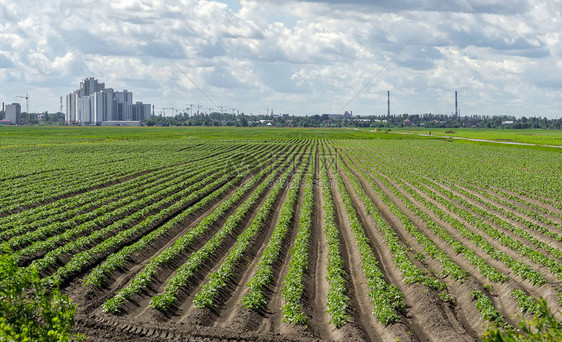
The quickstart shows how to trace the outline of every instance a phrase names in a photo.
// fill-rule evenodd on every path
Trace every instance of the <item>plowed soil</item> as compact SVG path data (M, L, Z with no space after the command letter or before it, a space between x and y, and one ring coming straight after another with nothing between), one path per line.
M394 341L477 341L488 326L469 295L474 289L485 293L508 324L516 325L519 305L510 293L517 288L536 298L545 297L553 311L561 310L557 298L562 286L554 271L482 232L467 218L433 198L416 183L421 182L433 193L445 199L448 190L474 207L459 207L525 246L536 249L557 263L562 262L547 251L535 247L531 241L504 229L502 225L510 225L518 229L527 229L530 224L562 234L551 222L562 226L562 211L544 203L540 195L515 197L516 191L504 190L495 200L493 187L483 188L476 181L453 187L449 181L413 168L402 167L398 156L376 154L374 148L359 146L346 147L344 143L320 141L289 142L276 146L276 157L257 167L261 149L269 146L241 144L237 148L249 149L256 155L253 176L296 146L297 156L289 162L307 167L305 175L311 173L314 181L314 205L302 307L309 323L303 325L289 324L284 318L282 289L292 256L290 251L298 231L304 192L304 179L298 185L298 197L290 227L273 268L273 274L264 291L266 302L261 310L246 310L241 303L281 215L281 209L289 193L289 187L285 187L276 198L273 207L249 248L244 252L211 308L199 309L192 301L213 272L219 269L230 251L236 246L238 236L251 225L271 186L224 242L181 288L177 300L168 311L160 311L149 306L153 297L164 292L168 282L182 265L214 236L258 186L259 182L182 253L160 268L148 287L125 302L120 314L107 314L101 306L130 283L152 259L164 252L182 236L191 231L239 189L243 183L212 200L142 250L127 256L124 264L105 278L103 286L84 286L83 282L95 266L102 264L110 255L136 243L145 235L157 229L203 198L198 199L182 208L165 214L142 234L135 235L106 251L93 253L86 266L61 283L63 290L78 304L76 331L84 334L89 341ZM404 297L406 308L396 323L382 325L374 314L366 275L347 211L339 187L332 182L331 190L344 263L346 294L350 299L349 322L339 329L334 328L326 304L330 285L327 279L328 251L325 231L320 167L321 154L330 155L338 164L328 172L332 180L339 174L348 193L387 283L396 285ZM385 221L397 235L406 255L421 272L446 284L446 290L435 290L419 282L408 282L406 274L396 264L395 252L387 243L385 234L354 187L354 180L358 183ZM508 277L504 283L492 283L477 266L436 234L424 219L407 205L412 203L426 218L445 230L487 264ZM539 286L517 274L511 266L499 260L459 232L458 225L480 235L497 250L544 275L546 283ZM454 263L469 273L465 279L457 280L443 274L442 264L427 252L424 245L413 236L393 206ZM84 193L99 191L123 184L137 177L164 169L154 168L78 192L53 197L0 215L4 218ZM94 248L96 244L77 247L59 258L41 275L50 276L80 252ZM561 239L546 236L537 230L530 230L530 236L554 248L561 248ZM19 260L23 267L45 256L44 252ZM315 146L316 169L309 169L305 155L313 151ZM479 209L503 221L501 225L481 215ZM446 220L436 212L443 211L459 224ZM176 153L189 153L189 147L177 146ZM135 222L111 234L108 238L139 223ZM540 220L532 217L542 213L546 219ZM203 149L205 144L196 144L192 148ZM169 167L182 164L175 160ZM221 155L211 150L209 156ZM157 214L162 208L148 214Z

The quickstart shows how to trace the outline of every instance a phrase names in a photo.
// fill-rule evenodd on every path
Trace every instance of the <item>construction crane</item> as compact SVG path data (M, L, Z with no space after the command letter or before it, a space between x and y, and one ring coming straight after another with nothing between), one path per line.
M233 108L230 106L218 106L218 107L220 110L221 114L224 114L225 110L226 112L228 108Z
M189 105L190 111L190 116L193 116L193 107L196 105L194 104L187 104L188 107ZM187 108L186 109L187 111Z
M29 96L27 92L25 96L17 96L15 97L21 98L25 98L26 102L26 114L29 115Z
M174 107L164 107L162 108L163 110L164 116L166 116L166 111L168 110L172 110L172 111L176 110L177 111Z

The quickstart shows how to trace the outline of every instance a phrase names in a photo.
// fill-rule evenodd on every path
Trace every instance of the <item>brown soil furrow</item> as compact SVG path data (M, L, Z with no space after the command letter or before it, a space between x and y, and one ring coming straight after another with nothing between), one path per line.
M255 251L247 256L241 268L241 273L237 275L239 279L235 284L228 299L224 304L220 311L220 316L216 317L215 326L227 326L246 331L255 331L259 330L264 319L263 313L258 313L252 310L244 309L241 305L242 297L247 293L247 289L246 285L256 272L262 255L266 248L279 219L283 203L287 197L288 193L288 187L286 187L277 203L271 218L264 226L262 232L258 238L254 247Z
M373 180L378 186L392 201L396 205L408 216L408 218L434 242L438 248L445 252L456 264L471 272L471 276L461 282L458 282L451 278L447 277L440 279L447 283L449 292L455 299L455 304L454 308L456 315L461 321L466 322L463 326L472 328L472 335L475 336L484 328L485 324L480 318L478 311L468 296L472 289L483 289L482 284L487 283L486 279L464 258L460 255L455 253L451 248L429 229L427 229L424 222L404 205L398 198L377 179L371 176ZM396 187L401 193L419 208L424 208L421 204L416 202L407 192L399 187ZM441 267L437 261L432 259L426 258L426 262L430 265L432 269L440 270ZM419 252L423 254L423 246L415 244L410 245L415 248L417 246ZM397 185L390 180L395 187Z
M528 210L537 214L545 217L552 221L557 223L562 224L562 211L554 207L536 200L519 195L504 189L501 191L516 196L522 200L531 204L537 205L549 212L547 213L540 211L520 201L508 197L502 193L497 192L490 188L478 187L477 185L471 184L471 186L476 187L481 190L493 196L495 196L520 208ZM471 190L465 188L462 184L457 184L457 186L466 190L469 191Z
M480 235L489 243L504 253L516 260L520 260L522 257L519 253L503 245L498 241L490 237L485 233L476 228L459 215L456 213L451 211L440 203L430 197L422 191L405 180L401 179L404 183L413 189L426 200L434 204L440 209L464 225L468 229L474 233ZM485 252L480 249L469 240L463 237L459 233L459 237L463 238L463 244L470 247L481 257L501 272L516 278L521 283L527 283L527 288L530 292L532 289L532 285L522 279L503 263L492 258ZM525 263L535 270L540 272L547 276L552 276L548 274L548 269L543 266L537 265L526 258L521 261ZM448 230L451 232L455 229L449 226ZM449 224L442 221L447 227ZM556 281L553 278L552 281Z
M188 250L184 252L170 264L162 267L156 277L151 284L140 297L132 300L136 305L128 305L126 310L128 316L143 316L145 312L150 311L155 315L160 317L159 313L155 310L149 310L148 304L153 296L164 290L168 280L175 272L189 257L194 252L204 245L224 223L230 215L236 211L239 205L247 199L258 185L257 183L248 193L215 224L212 229L197 239ZM144 261L143 267L150 262L151 257L157 255L166 248L174 244L176 239L192 228L217 207L233 193L238 189L236 188L223 197L201 216L197 218L197 222L193 222L180 233L176 234L174 239L170 236L169 242L167 239L160 239L160 241L166 242L166 245L161 247L157 252L149 255L144 252L137 256ZM137 266L133 272L128 272L120 276L120 281L114 281L110 291L104 295L103 300L98 305L115 294L119 290L127 285L141 269ZM227 240L226 245L230 244L234 244L235 236ZM197 272L205 272L205 266ZM230 249L228 247L224 252L225 253ZM245 223L251 219L248 217ZM204 265L207 267L212 263ZM128 268L124 267L125 271ZM239 230L236 235L241 231ZM197 278L203 279L204 277Z
M248 342L252 341L271 342L301 342L314 341L318 342L318 340L301 336L297 337L281 336L274 334L251 332L244 332L221 328L211 327L204 327L187 324L179 324L171 322L148 322L133 320L124 321L120 319L92 316L93 317L82 316L78 316L76 320L76 331L85 334L88 340L103 342L124 341L154 342L159 341L190 341L215 342L231 341Z
M336 211L336 222L338 227L340 227L343 244L343 252L344 258L351 277L349 284L350 288L350 296L354 305L354 319L357 315L357 322L370 340L382 339L383 340L392 340L399 339L402 341L412 340L417 341L419 336L412 336L412 322L405 318L399 322L386 327L379 323L376 318L372 313L373 309L368 293L367 280L364 273L358 247L342 200L334 182L332 194ZM382 271L387 278L387 282L395 284L399 282L389 270L394 265L381 255L379 250L374 250Z
M543 297L553 302L552 306L556 306L556 294L560 288L558 279L553 278L551 283L538 287L523 279L518 276L503 263L490 257L487 253L479 248L470 241L464 237L446 222L435 216L431 211L424 208L423 204L417 203L418 207L421 208L433 219L448 230L451 235L466 246L472 249L477 255L499 271L511 277L509 281L503 284L498 284L503 290L498 298L499 302L497 303L498 309L505 308L505 311L501 311L511 323L515 324L513 320L509 316L514 312L518 312L518 305L514 299L510 296L511 291L515 289L523 289L537 298ZM521 259L519 254L502 246L496 241L492 239L486 238L489 243L493 244L496 248L517 260ZM464 224L467 228L472 229L472 226L431 199L416 188L412 186L422 196L426 199L437 205L440 209L445 211ZM489 283L489 281L481 278L478 271L476 270L470 272L477 277L482 279L481 283ZM460 265L469 271L469 263L465 263ZM543 270L542 274L552 278L551 274L546 274ZM535 267L534 269L540 271L542 267Z
M469 341L473 340L463 325L462 321L456 318L455 314L447 304L440 300L437 292L430 289L424 285L407 285L402 274L396 266L387 268L397 281L397 285L406 296L406 303L410 306L409 313L413 322L412 326L417 328L420 339L438 341ZM346 175L341 174L352 197L355 206L365 227L369 227L366 231L378 251L383 255L385 260L394 260L388 245L382 243L385 239L384 234L377 226L372 217L368 214L365 206L355 192ZM356 178L361 182L363 188L376 205L385 219L409 249L413 239L404 234L405 230L400 221L390 210L373 192L361 176L354 172ZM434 272L415 260L410 253L410 258L418 268L423 269L430 274Z
M527 228L524 224L507 217L499 211L487 207L481 203L468 197L457 191L444 185L440 184L441 186L450 191L464 200L482 210L494 215L495 216L506 222L514 227L527 231L530 235L538 240L547 244L554 248L562 249L562 241L557 241L542 234L534 230ZM482 218L493 227L499 230L526 245L534 249L538 248L526 239L506 230L496 223L495 223L488 218L484 217L470 209L464 208L468 211L477 216ZM547 251L543 250L542 253L551 258L555 259L557 258L553 256ZM538 224L546 228L542 222L536 220L532 220L533 223ZM505 210L509 210L508 208L504 208Z
M169 280L180 266L187 261L191 254L204 245L224 223L228 217L227 215L214 225L214 229L205 234L188 250L180 255L174 262L161 268L157 275L152 281L148 288L144 290L142 294L134 297L130 300L131 304L126 306L125 311L127 317L135 317L139 319L154 317L167 320L179 320L185 306L191 307L191 300L187 300L194 292L206 275L216 268L234 244L237 236L256 214L252 213L244 221L236 231L224 243L224 248L222 248L206 263L197 272L188 283L182 293L178 294L180 304L176 310L166 313L167 317L163 319L160 312L149 307L149 303L152 297L163 292ZM130 281L136 275L131 275L123 282L115 285L113 291L115 292L128 285ZM230 214L236 211L242 200L236 206L229 211Z
M500 188L490 184L490 188L486 189L479 187L493 194L497 194L492 190L497 189L508 194L513 196L518 197L528 202L545 208L562 216L562 209L557 208L549 204L543 202L537 199L530 197L526 195L523 195L514 191L507 189ZM552 198L547 198L541 197L548 201L552 201ZM538 197L542 196L534 195Z
M512 213L517 216L537 225L543 226L548 228L548 224L531 216L528 214L518 210L496 200L489 198L482 194L476 191L467 188L462 185L454 184L459 188L477 197L481 200L492 205L505 210ZM562 224L562 219L558 217L541 212L537 212L535 209L528 207L521 203L514 203L502 197L496 193L492 193L491 195L497 197L506 202L513 204L518 208L528 210L534 213L550 220L555 223Z
M327 282L328 270L328 255L327 240L324 231L323 207L324 203L320 178L320 159L318 155L316 161L317 167L315 176L314 195L315 200L314 211L314 217L311 236L310 261L309 273L306 275L311 285L306 288L311 290L307 293L310 300L306 308L310 318L309 324L315 335L324 340L342 340L343 335L330 324L330 317L327 311L327 296L329 289L329 283Z
M442 250L461 267L469 271L471 276L460 283L449 278L444 278L448 285L450 294L455 298L455 302L459 305L457 313L461 320L467 322L474 332L481 333L487 324L480 318L480 314L476 309L469 295L472 290L476 289L483 292L487 292L483 287L484 284L490 284L490 281L485 278L472 264L461 255L454 252L449 245L444 242L430 230L425 229L423 223L421 228L427 236L431 238L441 250ZM390 179L384 175L382 175L408 199L441 226L447 229L452 236L465 245L471 247L475 252L479 256L505 274L508 274L505 269L504 265L489 257L482 251L466 239L446 222L440 219L430 210L426 209L424 205L418 202L414 199L403 189ZM519 312L518 305L510 295L511 290L516 289L523 289L520 285L512 280L504 284L495 284L494 286L501 286L503 290L500 297L492 297L494 304L512 324L516 324L509 315L514 312ZM406 214L412 219L416 217L413 213L403 206L399 200L377 180L373 179L393 201ZM413 220L419 226L419 218L417 222Z
M175 319L180 322L196 322L202 325L227 326L231 328L229 319L234 318L234 312L239 309L239 302L242 296L245 292L245 285L255 271L255 267L258 260L257 255L261 255L266 246L265 241L268 241L273 231L274 226L278 219L282 202L286 197L288 191L286 187L283 192L277 199L275 205L275 210L269 216L264 225L263 231L257 236L253 248L245 254L244 260L238 264L235 278L229 281L229 286L222 291L221 300L217 308L212 310L204 309L197 309L192 306L192 299L196 292L196 289L190 292L188 300L183 301L179 309L182 314ZM214 265L207 275L221 267L220 266L235 242L235 238L233 238L232 244L218 261ZM262 200L243 227L247 227L254 218L267 195L265 194ZM256 322L260 325L262 317L258 315ZM202 283L197 286L198 288L204 284ZM199 279L204 279L204 277L199 277Z
M219 206L239 188L235 188L214 203L200 211L180 225L172 229L167 233L155 241L144 250L132 255L120 269L107 276L106 285L101 289L97 289L89 288L88 296L96 297L95 301L89 303L88 310L98 309L101 304L112 296L118 291L125 286L150 262L152 258L158 255L163 251L174 244L178 238L184 235L198 224L207 216ZM180 255L170 266L166 267L167 270L175 269L185 261L191 253L201 247L215 231L213 230L200 237L193 243L191 248ZM222 225L229 215L226 215L217 222L217 226ZM229 213L234 211L237 208L233 208ZM167 271L163 269L163 274Z
M281 291L284 284L284 279L288 271L291 258L290 251L293 245L299 229L299 218L301 213L301 209L303 201L305 180L307 172L312 172L309 165L307 171L303 174L303 178L300 185L297 203L295 209L292 227L288 233L278 260L275 265L274 277L271 284L266 290L266 296L269 300L265 312L264 323L260 330L264 332L279 333L290 336L291 335L304 336L311 335L311 330L303 326L299 326L283 322L283 313L281 309L284 303Z

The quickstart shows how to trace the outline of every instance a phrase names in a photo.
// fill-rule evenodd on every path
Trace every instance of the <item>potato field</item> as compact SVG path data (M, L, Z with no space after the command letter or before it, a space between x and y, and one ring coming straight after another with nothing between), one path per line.
M244 136L244 132L221 138L200 134L151 137L148 129L133 137L121 136L90 139L76 138L70 128L61 135L2 140L0 147L0 240L11 248L20 266L37 268L46 285L56 284L78 304L77 329L93 341L313 341L478 341L489 325L514 330L520 317L531 318L538 305L535 299L544 298L559 320L562 298L562 150L448 141L444 139L396 136L379 132L356 139L320 136L294 137Z

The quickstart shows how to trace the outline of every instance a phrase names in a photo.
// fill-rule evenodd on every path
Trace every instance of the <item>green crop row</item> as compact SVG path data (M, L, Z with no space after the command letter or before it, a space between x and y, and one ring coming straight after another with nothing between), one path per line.
M494 282L506 282L509 278L490 265L482 258L477 255L472 249L467 247L459 241L444 228L440 225L427 214L405 196L391 183L384 177L377 173L371 173L380 181L393 192L393 194L399 198L406 207L419 217L425 223L427 228L431 229L435 234L450 246L454 253L461 254L473 265L478 269L483 276ZM410 195L416 200L431 210L439 210L433 203L427 200L413 189L405 184L388 170L385 170L388 175ZM371 167L379 167L381 166L371 162Z
M373 219L377 226L384 235L385 241L393 257L393 261L398 268L402 273L406 284L420 283L426 285L432 289L437 290L446 290L446 285L432 276L425 275L425 272L416 267L409 257L406 248L402 245L399 237L393 229L382 216L379 210L364 190L359 182L346 165L345 163L339 163L353 186L362 203L366 206L367 212Z
M305 325L308 321L308 317L304 312L302 300L304 295L305 289L304 279L305 273L308 268L309 256L309 246L311 235L313 210L314 204L314 179L316 167L316 157L317 149L315 145L312 152L311 163L305 180L304 191L301 208L299 216L299 224L297 233L293 246L290 251L290 259L288 269L281 292L284 303L282 307L283 321L295 324L300 324Z
M501 219L495 215L483 210L451 192L428 180L424 180L448 198L454 201L459 205L457 211L468 221L494 239L499 241L503 245L517 252L538 264L548 267L552 273L560 279L562 278L562 265L556 260L549 258L539 251L533 249L525 245L521 242L499 231L461 207L467 208L481 217L495 223L507 231L530 242L534 245L547 251L557 258L562 258L562 253L559 249L554 248L532 236L528 231L515 227L509 223ZM557 234L552 233L558 241L561 237ZM546 232L551 233L551 232L543 228Z
M84 281L85 285L101 286L105 278L105 276L123 265L128 257L137 252L147 247L154 241L162 236L171 229L199 211L206 206L220 198L229 191L236 187L240 182L248 176L250 171L249 170L240 174L223 186L208 195L201 200L161 226L159 228L144 236L138 241L109 256L104 263L93 270ZM252 180L244 185L228 199L207 216L193 229L179 238L172 246L167 249L159 256L151 259L150 264L160 264L163 262L168 263L188 247L196 239L209 229L211 225L224 215L225 212L239 200L256 181ZM262 160L262 163L256 166L254 170L263 166L266 162ZM273 164L260 173L261 174L273 167ZM150 267L155 271L157 267Z
M562 219L562 214L549 211L548 209L526 201L519 197L515 196L507 197L513 199L510 197L516 197L519 205L514 204L490 193L471 185L465 184L464 187L476 192L492 201L496 202L513 210L521 213L548 226L553 226L562 231L562 225L547 218L543 214L548 214ZM514 212L505 211L506 215L514 220L519 221L521 218L513 213ZM498 194L503 194L503 196L507 196L505 193L498 190L493 191ZM466 191L455 186L454 188L464 192ZM523 219L519 222L529 222ZM525 208L530 206L533 210Z
M241 303L244 308L253 310L264 309L267 304L267 300L263 292L265 287L272 281L273 275L273 265L278 259L283 245L294 218L295 214L296 205L300 188L301 179L307 164L303 162L297 171L290 186L288 194L282 205L280 216L266 247L258 263L256 272L247 284L248 291L242 298Z
M503 316L495 307L489 297L485 295L485 294L478 290L475 289L470 292L470 298L475 301L475 305L481 316L485 320L498 327L509 330L513 328L505 321Z
M527 280L536 285L541 286L547 282L543 275L539 272L532 269L529 265L517 260L495 247L482 236L469 229L465 225L434 205L433 210L437 215L446 220L464 236L469 239L477 246L483 250L493 258L502 262L522 278ZM445 207L450 211L458 214L464 220L488 235L494 239L500 239L503 244L511 248L511 243L506 240L506 235L500 233L493 227L477 217L453 203L436 194L416 180L409 179L409 182L415 186L431 198ZM510 241L519 241L512 239L507 239ZM518 247L524 247L521 243Z
M51 235L53 230L59 227L68 229L61 234L53 236L44 240L40 240L27 247L16 252L14 257L32 256L36 253L51 249L45 257L51 260L65 253L69 252L74 248L72 244L63 244L78 239L82 239L78 244L82 246L87 246L93 238L97 239L102 238L117 228L124 227L138 219L143 219L142 215L136 214L139 210L143 210L145 214L150 212L147 208L156 209L161 206L168 205L179 199L185 194L189 193L186 189L193 191L204 185L218 175L206 178L204 177L224 171L224 166L219 165L203 173L197 171L186 174L187 179L180 177L176 180L170 178L169 182L134 195L135 200L124 206L125 202L118 201L119 206L111 211L103 213L109 208L114 208L112 204L93 212L90 216L85 214L91 219L77 225L61 223L52 227L48 226L38 230L38 234L44 230L48 232L42 235ZM45 266L38 266L41 271ZM47 261L45 267L51 264ZM57 246L62 246L53 250Z
M199 224L184 235L176 240L174 244L163 251L149 262L133 279L127 287L122 289L112 298L106 301L103 305L105 311L113 313L119 312L124 302L140 292L149 285L161 266L169 263L184 251L188 249L197 238L212 228L215 223L229 210L236 205L240 199L262 179L266 174L271 173L268 177L241 206L234 215L230 216L219 232L214 236L221 236L220 232L225 232L222 236L223 240L232 231L227 231L226 227L234 229L246 213L240 215L243 207L247 212L259 197L267 188L269 181L273 180L279 171L277 169L278 163L275 163L262 171L252 178L244 185L218 207L208 216L203 219ZM213 244L211 241L216 241L220 238L213 237L206 245L193 254L187 262L178 269L171 281L175 278L178 285L181 280L180 278L186 274L186 270L188 264L192 265L196 264L192 270L193 271L202 265L208 256L212 255L218 246L220 246L220 242L213 248L207 247ZM168 285L166 293L170 294L172 291ZM151 303L152 306L159 301L155 299ZM94 277L90 283L94 284L97 282ZM206 253L205 257L200 257Z
M537 213L527 214L538 220L544 220L545 226L533 223L513 213L491 203L485 201L471 193L453 184L449 184L450 187L465 196L471 198L471 199L480 203L490 209L501 213L506 217L520 223L529 228L557 241L562 241L562 236L550 230L548 227L553 227L558 229L562 229L561 225L544 218L544 216ZM497 221L493 221L497 223L505 220L498 219L496 215L492 215ZM503 204L504 201L494 196L490 196L497 199L495 200ZM521 210L523 210L517 206L510 203L508 204ZM481 209L477 212L482 213Z
M360 221L352 200L339 173L333 167L332 172L337 183L339 192L343 201L355 240L357 244L364 273L367 280L367 285L369 289L369 296L374 307L373 313L382 324L387 325L392 324L400 320L400 315L395 310L401 312L405 311L404 295L395 285L387 283L386 279L382 271L371 246L371 242Z
M480 248L496 260L502 261L505 265L523 278L528 280L535 284L540 286L546 282L543 276L539 273L533 270L527 265L519 261L514 259L505 253L499 250L480 235L473 232L464 224L443 210L437 205L421 196L417 191L411 188L398 177L394 176L394 180L399 183L401 187L422 203L438 217L448 223L464 237L470 240L476 246ZM418 181L412 177L407 177L408 182L416 187L430 198L439 203L452 212L460 212L460 216L464 219L473 224L480 224L482 220L473 220L469 213L460 209L454 204L444 199L428 189ZM486 272L489 279L493 281L506 281L508 277L502 277L497 274ZM408 173L399 171L399 167L394 166L391 172L400 173L400 177L406 177Z
M204 246L194 253L190 257L176 272L169 280L164 292L154 297L151 301L150 305L155 308L160 310L164 310L170 307L177 299L178 292L185 284L205 262L221 248L228 237L233 235L242 223L269 188L270 184L273 183L282 170L287 167L295 156L294 152L278 167L274 168L267 178L256 188L252 194L236 211L232 216L230 216L221 228ZM255 183L259 182L258 178Z
M154 171L171 164L186 162L178 157L176 153L172 157L166 156L166 160L162 160L161 152L157 151L144 152L140 160L132 157L135 153L119 153L112 157L107 158L106 155L110 155L110 151L103 151L97 154L85 148L79 151L85 154L84 156L91 164L83 168L74 168L70 170L62 170L56 171L53 181L44 181L40 179L35 182L25 177L30 182L25 186L18 189L22 192L24 188L30 190L16 198L10 198L10 204L0 206L0 216L38 204L89 191L121 181L148 171ZM228 146L218 145L222 149L222 153L227 157ZM205 156L201 155L200 158L209 158L217 154L212 151ZM102 159L96 163L96 158ZM11 183L7 181L6 186Z
M520 289L516 289L511 291L511 296L518 302L520 310L524 313L529 313L534 315L536 314L540 314L540 306L537 300L531 296L528 295Z
M176 301L178 292L200 267L222 247L227 237L231 236L251 211L260 198L279 174L289 163L294 156L296 152L290 152L284 159L280 158L273 164L259 173L201 222L192 231L176 241L174 245L153 259L133 280L130 285L104 304L104 309L111 312L115 312L125 300L136 294L149 283L150 279L155 275L159 266L170 261L182 251L189 247L194 238L209 230L216 221L229 210L234 207L239 200L257 184L259 184L248 199L242 203L233 215L229 216L223 225L205 245L191 255L187 261L177 269L176 273L169 279L163 293L156 296L152 299L150 305L155 308L165 310ZM267 175L264 181L259 183Z
M29 244L35 241L44 241L47 248L51 247L53 244L45 238L55 235L54 243L59 243L64 241L59 234L64 231L84 224L91 227L103 227L107 225L111 222L122 218L130 213L142 208L143 204L141 200L146 197L155 193L159 193L158 197L152 199L157 201L164 198L183 188L187 187L219 171L228 165L226 161L220 162L215 160L212 164L204 165L202 169L197 169L176 177L170 177L167 182L160 185L154 186L147 185L143 187L138 187L136 192L118 199L89 212L78 216L64 222L56 222L52 224L41 227L33 231L12 238L6 243L13 249L20 249ZM38 252L37 248L33 248L31 252ZM210 168L205 168L205 166L213 166Z
M31 265L35 267L40 271L44 270L48 267L55 264L60 256L81 249L100 243L106 239L114 240L116 237L111 235L121 236L135 230L135 227L142 227L147 230L150 226L149 221L153 223L177 212L186 206L199 199L204 193L199 189L203 188L208 191L225 182L231 177L227 174L221 177L216 174L212 177L209 177L194 184L186 188L179 188L172 195L157 201L158 194L149 195L136 203L141 203L140 209L126 217L100 229L94 231L89 235L81 237L49 252L42 259L34 260ZM72 229L64 233L72 233ZM136 226L135 222L140 222ZM233 171L229 172L232 176Z
M346 272L344 268L344 261L340 251L340 243L339 231L335 222L335 208L331 191L331 183L327 171L327 161L323 154L321 160L321 180L322 186L324 231L327 240L328 250L327 280L329 284L329 289L327 295L327 310L331 317L330 322L338 329L345 325L349 320L350 316L348 312L350 300L347 294L346 281Z
M94 190L69 198L65 198L47 205L6 217L0 224L2 231L0 239L6 239L54 223L63 222L91 212L106 204L120 200L135 193L141 192L146 188L168 182L173 178L177 178L177 182L186 177L186 173L193 173L205 166L213 166L217 162L225 159L225 156L217 156L200 161L194 169L192 162L184 163L146 174L109 187ZM90 221L93 217L86 217L85 221Z
M278 197L287 184L289 177L297 166L296 163L292 163L279 180L273 187L261 206L257 211L255 216L250 225L243 233L238 236L236 244L226 257L218 269L212 273L207 278L208 280L196 294L193 302L196 308L210 308L215 306L220 290L225 288L227 284L226 281L234 275L234 269L236 265L242 258L251 246L257 234L262 230L265 223L270 214L273 210Z
M58 284L88 267L92 262L126 244L132 239L140 237L148 233L157 226L166 220L177 215L186 208L227 182L234 175L231 173L214 180L210 178L203 182L209 182L201 188L193 189L185 193L183 197L167 207L162 209L155 214L149 215L150 211L147 212L148 215L143 215L141 222L128 229L123 230L101 242L97 243L94 247L74 255L71 260L62 267L58 268L54 274L46 279L50 282ZM142 210L136 213L144 212Z
M98 189L69 198L65 198L36 208L2 218L0 238L5 240L19 234L56 222L62 222L73 217L86 213L104 204L121 198L122 193L128 196L136 191L137 188L143 184L150 184L154 182L160 182L160 174L156 173L149 173L106 188ZM164 181L171 175L178 175L183 171L176 169L163 170L162 175Z
M54 224L61 224L70 220L75 220L80 216L87 214L109 203L114 202L144 190L152 185L157 186L168 181L173 178L183 175L186 171L176 170L176 172L164 173L161 179L158 174L147 174L113 186L99 189L73 197L76 201L75 203L66 201L67 203L62 204L51 210L40 207L24 212L27 216L21 220L16 220L4 226L6 228L0 235L1 239L8 240L15 236L32 233L36 229ZM28 218L36 218L36 220L31 222L25 223ZM45 213L52 213L50 216L44 217ZM89 197L92 201L87 201Z
M461 280L468 278L469 272L462 268L456 263L444 252L435 244L433 240L420 230L412 221L384 192L362 168L356 166L356 169L364 178L369 184L371 188L378 196L399 219L406 230L412 236L422 245L426 254L439 262L442 268L441 275L451 275L452 279ZM417 209L416 215L424 220L428 226L433 224L428 216L423 216L420 210L414 206L409 206ZM391 191L404 202L405 198L399 196L395 188L390 188ZM369 212L374 212L373 209L369 209ZM368 204L373 201L365 201ZM355 155L355 160L359 157Z

